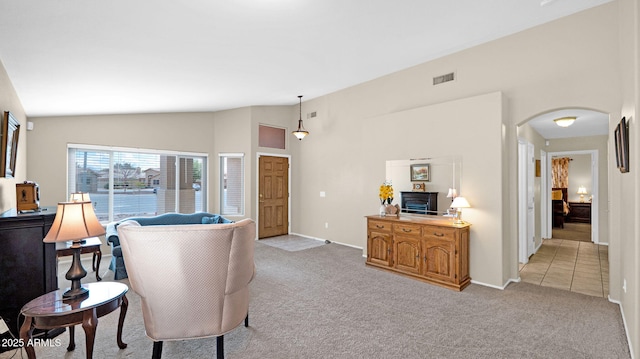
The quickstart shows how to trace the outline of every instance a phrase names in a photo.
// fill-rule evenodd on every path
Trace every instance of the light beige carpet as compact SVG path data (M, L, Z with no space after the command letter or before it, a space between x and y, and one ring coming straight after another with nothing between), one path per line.
M564 228L560 228L554 227L552 230L552 238L557 239L563 239L580 241L591 242L591 225L587 223L564 222Z
M366 266L360 249L333 244L290 253L258 242L255 248L256 276L250 286L250 327L241 326L225 335L225 354L227 359L314 358L396 358L409 359L440 358L472 359L483 358L630 358L619 306L604 299L526 283L515 283L502 290L472 284L460 293ZM129 347L119 350L115 341L118 311L98 319L94 359L151 358L152 342L145 336L139 297L130 290L128 312L124 325L123 339ZM164 343L163 359L215 358L216 338L196 340ZM82 329L76 327L76 351L67 353L68 332L60 335L60 346L36 348L37 358L85 358L85 342ZM0 354L1 359L27 357L14 351ZM167 278L167 291L171 291L171 281L177 278ZM113 280L111 271L104 280Z

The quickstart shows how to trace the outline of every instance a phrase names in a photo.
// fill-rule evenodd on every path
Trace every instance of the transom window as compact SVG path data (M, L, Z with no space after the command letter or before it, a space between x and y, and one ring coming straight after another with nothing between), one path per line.
M89 193L98 218L102 223L134 216L152 216L168 212L191 213L206 210L206 168L208 159L207 155L189 153L80 145L68 145L68 193L81 192Z

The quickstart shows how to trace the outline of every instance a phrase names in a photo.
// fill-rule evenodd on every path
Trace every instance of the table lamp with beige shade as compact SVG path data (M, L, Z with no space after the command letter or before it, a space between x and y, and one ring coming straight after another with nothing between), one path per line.
M63 294L63 300L77 299L88 295L88 289L81 287L81 279L85 277L87 273L82 266L80 258L81 246L82 241L89 237L93 237L105 234L105 230L96 217L91 201L82 199L88 199L88 194L71 194L71 201L58 203L56 215L51 228L43 240L46 243L61 242L72 241L73 257L72 264L68 272L66 273L65 278L71 281L71 288Z
M584 197L586 193L587 195L586 187L584 186L579 186L577 193L578 194L580 194L580 202L583 203L585 202Z
M462 221L461 216L462 211L461 208L469 208L471 207L468 201L464 197L460 196L457 196L453 201L450 207L456 209L456 218L454 222L456 224L464 224L464 221Z

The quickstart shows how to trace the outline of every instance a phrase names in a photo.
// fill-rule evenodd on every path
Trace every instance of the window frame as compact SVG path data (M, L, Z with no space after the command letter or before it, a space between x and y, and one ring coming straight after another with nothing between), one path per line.
M75 167L75 156L71 157L71 151L86 151L101 152L107 154L109 158L108 215L108 222L113 221L117 213L114 212L114 153L123 153L166 156L172 156L176 158L175 183L179 183L180 177L180 165L181 159L188 158L202 160L201 176L200 180L201 184L201 208L195 211L208 211L208 178L209 154L204 153L168 150L160 150L113 146L108 146L85 144L80 144L68 143L67 147L66 192L67 190L66 198L68 198L72 192L71 188L72 182L70 178L71 167ZM167 211L164 213L175 212L179 212L180 206L180 190L175 190L176 194L174 207L172 211Z
M218 153L219 161L219 207L220 215L231 216L245 216L246 208L245 202L246 202L245 179L246 168L245 161L245 153ZM231 158L239 158L241 161L241 170L239 187L241 192L239 201L240 209L237 213L226 212L225 193L225 179L224 160Z

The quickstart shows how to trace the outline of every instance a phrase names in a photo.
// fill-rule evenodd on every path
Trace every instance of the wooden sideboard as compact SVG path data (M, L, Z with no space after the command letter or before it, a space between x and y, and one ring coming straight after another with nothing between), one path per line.
M460 291L470 284L471 279L469 275L469 232L470 224L455 225L451 219L436 219L408 216L393 217L373 215L367 217L367 255L366 264L392 271L433 284Z

